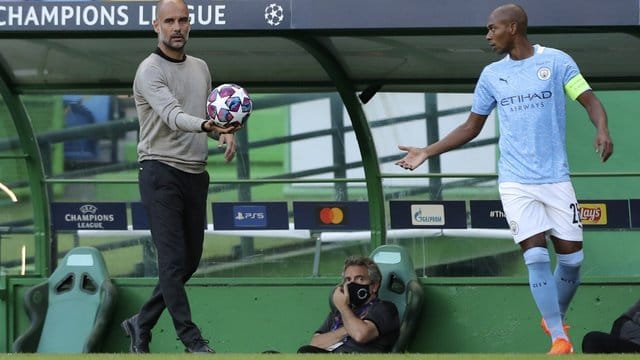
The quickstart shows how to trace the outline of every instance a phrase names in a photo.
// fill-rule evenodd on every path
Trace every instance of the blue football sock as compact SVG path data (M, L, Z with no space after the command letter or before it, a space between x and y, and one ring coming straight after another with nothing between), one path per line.
M558 301L558 293L554 277L550 268L550 260L547 248L535 247L525 251L524 256L525 261L529 274L529 282L532 295L537 306L551 333L551 338L565 337Z
M580 282L580 269L583 259L583 250L578 250L580 251L569 254L557 254L557 265L554 273L558 294L558 301L561 315L563 320L565 318L566 312L571 301L575 294Z

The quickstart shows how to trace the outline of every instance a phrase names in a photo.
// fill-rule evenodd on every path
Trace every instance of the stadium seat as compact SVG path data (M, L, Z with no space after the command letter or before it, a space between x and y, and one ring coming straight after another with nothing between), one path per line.
M82 353L97 352L101 338L104 334L114 308L116 296L116 289L110 279L103 257L97 249L90 247L78 247L69 251L48 280L29 289L25 294L24 305L31 323L26 332L17 338L13 345L13 352L62 353Z
M397 307L400 318L400 332L399 337L393 347L392 352L397 353L405 352L414 333L420 317L424 295L422 286L418 280L414 269L412 260L405 248L398 245L393 245L389 244L380 246L373 251L370 256L378 266L382 274L382 282L379 291L379 296L381 299L393 302Z

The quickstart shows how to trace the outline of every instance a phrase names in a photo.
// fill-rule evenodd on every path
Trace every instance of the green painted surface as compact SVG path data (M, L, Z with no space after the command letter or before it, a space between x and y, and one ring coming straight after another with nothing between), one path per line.
M497 284L457 285L447 284L426 286L426 301L422 317L424 326L420 327L410 351L421 352L464 352L501 353L505 352L524 353L538 353L547 351L550 344L549 339L539 327L540 317L529 291L528 284ZM580 288L567 315L567 322L572 326L569 333L575 348L579 351L582 338L587 331L594 330L608 331L613 320L640 297L640 287L635 283L606 284L584 283Z
M7 328L6 324L8 324L7 320L8 312L8 306L9 302L6 301L8 296L7 291L7 279L4 275L0 275L0 324L5 324L5 326L0 326L0 339L8 339ZM0 352L8 352L7 345L7 341L3 342L0 342Z
M301 279L245 279L236 281L225 279L195 279L188 287L194 319L217 350L222 353L255 353L271 349L292 354L301 345L306 343L323 320L328 310L328 295L337 278ZM506 281L493 278L469 279L423 279L426 297L419 328L409 350L420 353L543 353L548 350L549 340L542 332L539 326L540 319L525 281ZM640 283L630 278L617 278L608 283L596 280L583 283L568 313L568 322L571 326L570 335L578 349L583 335L590 330L608 330L612 321L640 296ZM118 305L102 349L106 352L126 352L128 344L119 327L121 321L136 311L152 290L153 279L118 279ZM154 330L151 348L153 352L180 353L183 349L176 336L166 312ZM21 331L26 325L26 317L20 310L16 315L17 330ZM22 296L26 282L16 288L13 300Z
M594 144L596 134L595 128L589 119L586 112L577 102L567 100L567 149L571 173L590 172L638 172L640 168L636 150L640 125L637 120L640 116L640 109L635 105L640 95L640 91L601 91L596 93L605 108L608 115L610 132L614 145L614 152L611 158L605 163L601 163L595 151ZM637 177L574 177L573 181L578 199L628 199L631 194L640 194L640 182Z

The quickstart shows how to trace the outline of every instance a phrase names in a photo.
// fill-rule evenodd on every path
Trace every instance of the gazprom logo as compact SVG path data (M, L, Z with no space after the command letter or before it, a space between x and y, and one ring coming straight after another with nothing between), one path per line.
M444 205L440 204L417 204L415 205L411 205L412 225L421 226L443 226L445 223L444 209Z

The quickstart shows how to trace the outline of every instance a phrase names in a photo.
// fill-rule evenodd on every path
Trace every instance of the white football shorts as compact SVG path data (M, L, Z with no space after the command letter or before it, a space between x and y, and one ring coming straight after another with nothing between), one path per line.
M574 241L582 241L583 237L579 206L571 182L565 182L549 184L524 184L509 182L499 183L499 191L505 215L515 242L518 243L538 233L545 233L563 240Z

